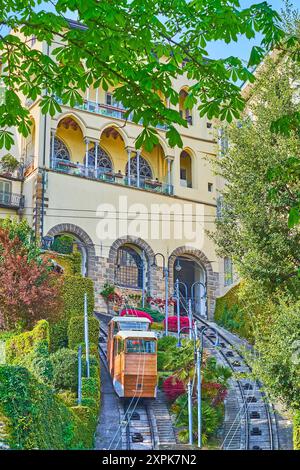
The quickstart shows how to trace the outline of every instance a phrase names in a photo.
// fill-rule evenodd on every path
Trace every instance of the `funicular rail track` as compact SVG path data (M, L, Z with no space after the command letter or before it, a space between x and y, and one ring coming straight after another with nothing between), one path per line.
M148 401L150 399L143 399L138 396L128 399L119 399L119 407L121 419L118 435L110 448L113 450L116 444L122 443L122 447L127 450L150 450L154 449L155 441L155 432L149 410ZM107 354L106 349L108 333L107 325L102 318L100 329L98 348L100 357L107 369Z
M218 331L220 343L220 348L219 352L225 364L229 366L234 373L238 375L233 379L236 385L235 390L238 395L239 407L238 415L232 417L232 422L223 443L223 450L277 450L279 446L278 441L278 434L275 414L272 405L267 402L265 395L261 388L261 384L257 381L252 380L247 377L242 377L251 373L251 369L241 352L228 338ZM216 337L210 330L203 336L209 343L214 344ZM210 328L212 326L201 317L194 315L194 318L204 327ZM235 435L240 431L239 447Z

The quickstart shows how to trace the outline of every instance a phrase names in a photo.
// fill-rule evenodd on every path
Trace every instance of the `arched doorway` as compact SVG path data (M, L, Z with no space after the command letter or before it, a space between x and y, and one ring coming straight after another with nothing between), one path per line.
M77 251L81 254L81 275L86 278L88 269L87 262L87 250L83 243L75 236L73 234L65 233L61 233L56 235L55 234L51 247L51 249L56 252L61 254L68 255L73 253Z
M117 257L117 263L115 267L115 284L121 287L125 287L135 289L145 289L146 266L144 254L140 248L134 245L130 244L125 244L118 248Z
M92 240L86 232L78 226L69 223L57 225L51 228L47 234L47 236L55 238L59 236L65 235L69 236L73 239L76 246L81 255L82 262L81 267L81 272L84 277L88 276L93 278L95 267L96 257L95 248Z
M192 257L188 255L177 256L173 266L174 274L173 272L174 285L177 279L183 284L179 284L180 292L183 299L187 293L187 297L192 299L192 307L195 314L205 317L207 317L206 287L206 275L205 270L201 264ZM187 289L185 290L183 283L185 284Z

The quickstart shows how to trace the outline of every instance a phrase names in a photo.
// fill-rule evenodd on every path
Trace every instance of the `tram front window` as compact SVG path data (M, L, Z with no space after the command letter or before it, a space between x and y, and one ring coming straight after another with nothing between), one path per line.
M141 322L138 321L134 322L129 322L123 321L115 324L115 333L117 333L117 331L148 331L149 329L149 323Z
M142 353L151 354L155 354L156 350L156 348L155 341L148 340L142 339L128 339L126 343L127 353L133 353L137 354Z

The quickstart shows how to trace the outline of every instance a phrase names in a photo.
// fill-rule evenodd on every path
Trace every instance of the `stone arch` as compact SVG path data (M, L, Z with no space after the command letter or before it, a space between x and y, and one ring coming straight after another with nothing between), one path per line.
M146 284L147 290L151 293L152 283L152 272L151 265L154 259L154 252L150 245L146 242L140 238L131 236L124 236L114 241L110 248L108 258L108 277L112 283L114 280L114 270L117 263L117 257L119 248L126 244L131 244L139 248L144 251L148 264L148 278Z
M53 226L48 232L47 235L48 236L54 237L61 234L69 234L74 236L82 243L87 255L87 275L93 278L93 274L95 270L96 257L95 246L92 240L89 236L83 229L76 225L68 223L64 223Z
M201 265L205 272L206 278L207 302L207 312L209 320L213 318L215 307L216 296L217 288L218 274L213 271L211 263L206 256L202 251L194 247L188 246L182 246L175 249L171 254L169 258L169 288L171 293L173 288L174 282L174 264L178 256L188 255L196 261Z
M77 114L77 113L68 111L63 113L58 116L54 127L53 130L56 130L59 124L64 118L69 117L71 118L77 123L81 130L83 137L85 138L87 134L87 126L83 119Z
M101 145L101 137L104 131L112 127L115 128L122 138L124 145L125 148L129 146L130 146L129 139L129 138L125 130L119 126L114 122L110 122L110 123L105 124L101 127L100 128L100 136L99 140Z
M166 141L159 133L157 133L157 137L159 141L159 145L161 146L164 156L165 157L171 155L173 155L173 149L169 148Z

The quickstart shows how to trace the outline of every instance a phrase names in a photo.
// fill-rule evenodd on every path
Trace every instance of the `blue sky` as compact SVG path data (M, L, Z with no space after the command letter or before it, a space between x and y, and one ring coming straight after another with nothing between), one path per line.
M241 38L237 43L231 43L227 45L220 41L210 44L207 48L210 57L215 58L224 58L233 55L239 57L244 60L247 61L249 57L251 49L253 45L259 44L260 40L259 36L251 41L245 38ZM275 9L279 11L283 8L284 4L283 0L268 0L268 3ZM260 0L240 0L241 6L245 8L249 7L252 3L260 3ZM300 8L300 0L291 0L291 3L295 6L295 10L298 6Z

